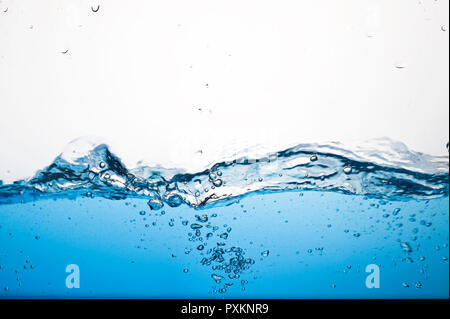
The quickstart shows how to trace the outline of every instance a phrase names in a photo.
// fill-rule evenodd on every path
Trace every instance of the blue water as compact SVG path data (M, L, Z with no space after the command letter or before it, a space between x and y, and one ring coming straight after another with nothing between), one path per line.
M449 298L448 240L449 236L448 157L441 159L396 148L389 149L390 161L384 160L381 150L376 157L364 157L340 150L302 145L262 159L222 161L197 174L144 167L129 171L105 146L96 146L85 154L69 158L63 154L52 164L28 180L0 186L0 297L126 297L183 298ZM80 269L80 288L66 288L66 267L75 263ZM366 266L376 264L380 271L380 288L368 288Z

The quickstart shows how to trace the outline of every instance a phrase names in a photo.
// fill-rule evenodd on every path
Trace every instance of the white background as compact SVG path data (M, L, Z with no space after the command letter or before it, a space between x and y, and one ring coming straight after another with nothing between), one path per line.
M0 0L0 179L6 182L29 176L50 163L69 141L81 136L101 136L131 168L139 159L147 159L147 163L181 167L200 167L240 149L257 145L264 150L278 150L304 142L350 141L387 136L403 142L414 150L439 155L447 155L449 100L449 68L448 1L444 0L373 0L270 1L260 0L101 1L81 0ZM91 6L101 6L97 13L92 12Z

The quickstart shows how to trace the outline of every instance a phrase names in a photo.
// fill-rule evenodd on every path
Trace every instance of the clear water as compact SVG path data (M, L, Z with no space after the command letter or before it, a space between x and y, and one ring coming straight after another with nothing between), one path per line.
M142 167L129 171L104 145L92 145L84 149L77 143L70 152L61 154L53 163L28 180L0 186L0 296L4 298L19 297L82 297L265 298L449 298L448 241L449 237L448 157L439 158L409 151L403 145L384 141L385 146L366 150L344 150L335 145L303 145L261 158L237 157L219 162L198 173ZM80 268L80 288L66 288L66 267L74 263ZM380 270L380 287L368 289L366 266L376 264Z

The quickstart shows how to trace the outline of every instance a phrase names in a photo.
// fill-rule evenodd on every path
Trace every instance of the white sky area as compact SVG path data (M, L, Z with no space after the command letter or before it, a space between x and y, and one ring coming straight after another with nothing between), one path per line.
M131 168L140 160L169 167L198 168L246 147L257 147L265 151L277 151L300 143L335 141L352 142L385 136L403 142L413 150L438 155L449 155L446 148L449 132L449 1L445 0L339 0L304 1L298 0L167 0L163 1L23 0L0 0L0 180L7 182L30 176L47 165L75 138L89 136L99 137ZM100 10L95 13L90 9L100 4Z

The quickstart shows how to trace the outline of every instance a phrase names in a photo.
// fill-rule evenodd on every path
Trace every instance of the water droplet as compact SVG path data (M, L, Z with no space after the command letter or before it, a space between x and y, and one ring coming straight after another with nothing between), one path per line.
M352 171L352 167L348 165L344 167L343 170L345 174L350 174Z
M313 162L317 161L318 159L317 155L313 155L310 157L310 161Z
M140 210L139 215L143 216L147 213L145 211L141 211Z
M189 271L190 270L186 268L184 269L183 270L184 273L188 273Z
M199 224L195 223L193 225L192 223L190 227L192 227L190 228L194 230L202 228L203 226Z
M360 237L360 233L354 233L353 236L356 237Z
M269 250L265 250L267 251L263 251L261 254L261 256L266 257L269 255Z
M34 238L37 240L41 239L40 238L40 236L36 235Z
M104 168L106 165L102 160L99 164L100 168Z
M197 245L197 250L201 250L200 251L204 249L204 245L199 245L198 247Z
M402 286L406 288L409 288L409 285L406 283L402 283Z
M197 192L196 191L194 195L196 196L194 197L199 197L200 196L200 192L198 191Z
M418 289L422 288L423 285L422 284L419 280L415 285L416 288Z
M442 27L441 25L441 31L446 32L448 30L447 26L443 25Z
M400 69L398 70L405 69L407 67L406 63L405 63L401 61L396 61L394 65L396 69Z

